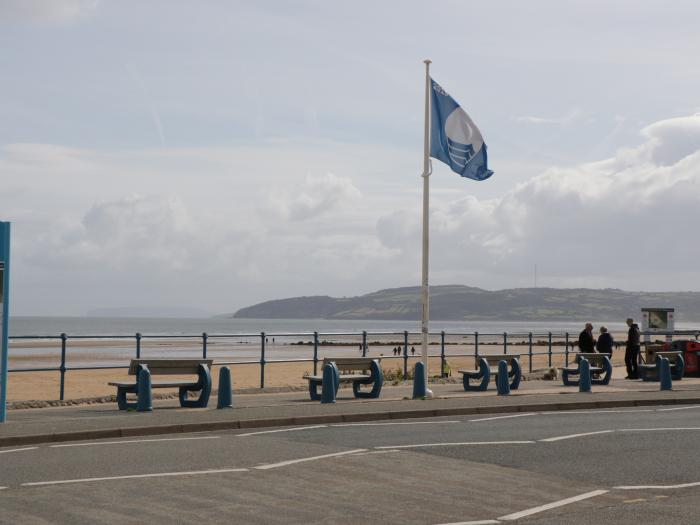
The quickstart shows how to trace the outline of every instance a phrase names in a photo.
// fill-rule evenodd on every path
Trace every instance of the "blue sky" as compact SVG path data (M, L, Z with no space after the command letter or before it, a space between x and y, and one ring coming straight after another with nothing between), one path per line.
M699 290L692 262L700 253L684 236L692 236L700 159L700 72L696 66L698 5L694 2L448 2L174 2L5 0L0 6L0 218L14 222L13 302L16 314L78 314L102 306L188 305L219 313L267 299L298 295L352 295L420 282L420 179L422 147L423 58L432 58L432 75L469 113L484 134L495 176L481 184L459 178L437 162L431 182L432 284L460 283L492 289L531 285L535 263L540 286L580 286L659 290ZM659 249L676 255L667 271L659 265Z

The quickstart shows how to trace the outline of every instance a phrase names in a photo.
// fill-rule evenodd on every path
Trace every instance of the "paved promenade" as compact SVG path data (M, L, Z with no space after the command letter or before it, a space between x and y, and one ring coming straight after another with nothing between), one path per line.
M114 403L53 408L12 410L8 412L8 421L0 426L0 447L53 442L118 437L295 425L367 421L491 413L571 410L589 408L606 408L674 404L700 404L700 378L686 378L674 384L674 391L659 392L659 384L620 379L621 369L616 369L614 378L609 386L593 386L593 393L579 393L576 387L563 387L560 381L526 381L509 396L498 396L494 390L475 393L465 393L460 384L430 385L437 397L431 400L411 400L411 386L384 386L380 400L354 400L351 389L341 388L336 404L322 404L310 401L306 392L293 392L269 394L248 394L234 396L234 409L216 410L215 394L210 401L210 409L181 409L176 400L154 401L154 411L149 413L120 412Z

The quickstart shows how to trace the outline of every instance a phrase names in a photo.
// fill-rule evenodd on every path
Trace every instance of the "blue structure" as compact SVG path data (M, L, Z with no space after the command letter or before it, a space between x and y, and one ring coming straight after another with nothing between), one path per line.
M8 373L8 341L9 319L9 283L10 261L10 222L0 222L0 352L0 424L6 420L6 408Z
M579 392L591 392L591 375L590 362L585 358L581 358L579 364Z
M232 385L231 372L229 366L223 366L219 372L219 385L218 392L217 409L229 408L233 408L232 397Z
M413 388L413 392L412 399L422 399L426 397L426 392L425 367L423 362L417 362L414 369Z
M498 373L496 377L497 391L499 395L509 395L511 392L511 386L509 382L508 371L508 364L505 360L501 360L498 364Z
M672 390L672 376L670 364L669 359L665 357L661 357L659 361L658 366L658 372L660 384L660 391L668 390Z
M336 402L336 394L339 383L337 368L331 363L329 363L324 366L323 371L321 403L324 404Z
M482 357L478 359L479 367L478 371L473 372L469 371L460 371L463 375L463 386L465 391L483 391L487 390L490 379L490 370L488 361ZM479 380L480 378L480 383L477 385L470 384L470 379Z
M151 374L147 367L141 364L142 367L139 371L137 378L138 389L137 398L137 411L142 412L148 412L152 411L152 397L151 378Z

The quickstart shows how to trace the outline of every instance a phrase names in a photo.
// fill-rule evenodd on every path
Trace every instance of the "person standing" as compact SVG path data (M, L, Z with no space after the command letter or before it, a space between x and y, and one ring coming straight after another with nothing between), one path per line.
M578 343L579 351L583 353L594 353L594 348L595 342L592 335L593 325L590 323L586 323L584 330L580 333Z
M638 362L640 350L640 335L639 328L632 318L628 318L626 322L629 328L625 356L625 363L627 371L627 375L626 379L638 379Z
M604 326L600 326L600 335L596 343L596 348L599 353L606 354L612 359L612 355L614 342L612 335L608 331L608 329Z

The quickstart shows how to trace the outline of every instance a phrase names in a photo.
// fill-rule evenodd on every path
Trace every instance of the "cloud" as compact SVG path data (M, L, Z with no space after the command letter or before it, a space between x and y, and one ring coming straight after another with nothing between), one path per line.
M700 245L693 242L697 211L700 207L700 115L659 121L641 130L646 141L636 148L620 150L612 159L566 168L552 168L512 189L497 199L481 200L470 197L454 200L435 200L431 210L431 235L433 282L481 283L494 288L531 284L532 265L538 263L542 283L554 286L609 286L639 289L697 289L697 282L686 277L694 271L693 260L700 258ZM380 240L388 249L403 246L403 254L416 250L420 231L420 210L392 212L376 222Z
M353 184L350 178L337 176L331 173L320 176L307 175L303 184L299 190L294 192L285 192L281 190L274 190L268 199L268 205L273 212L288 220L295 221L307 220L322 214L336 207L346 207L350 205L361 197L361 193Z
M582 120L585 116L582 110L575 108L566 114L560 117L553 117L519 116L515 117L516 122L521 122L538 125L568 125L578 121Z
M4 0L0 4L0 21L26 22L51 25L56 24L67 24L84 18L92 14L98 8L99 0Z

